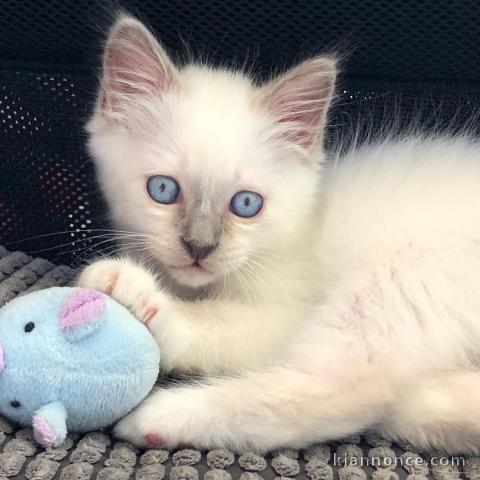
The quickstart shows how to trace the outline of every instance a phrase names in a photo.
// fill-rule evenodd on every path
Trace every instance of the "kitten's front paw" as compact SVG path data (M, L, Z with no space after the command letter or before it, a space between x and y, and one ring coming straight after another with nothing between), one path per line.
M147 412L144 416L140 411L141 407L128 415L117 423L113 432L115 437L119 438L141 448L156 445L160 447L166 446L166 438L156 433L150 432L146 426L149 420Z
M93 263L83 270L77 280L77 286L96 289L107 294L126 307L141 321L146 324L159 312L162 294L158 289L154 276L130 260L126 259L105 259Z
M202 438L204 430L202 423L203 418L207 415L206 410L198 400L196 392L178 388L178 392L174 390L158 390L147 399L131 413L121 420L114 428L114 435L139 447L154 446L166 448L174 448L186 444L193 445L199 448L206 447Z

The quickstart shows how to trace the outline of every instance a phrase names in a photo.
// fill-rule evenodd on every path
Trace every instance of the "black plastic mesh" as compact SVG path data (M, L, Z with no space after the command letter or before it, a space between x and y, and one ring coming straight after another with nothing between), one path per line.
M445 1L341 0L305 1L186 0L181 2L132 1L126 6L148 18L172 53L185 52L180 36L218 63L242 62L247 52L255 59L259 72L268 73L275 67L287 65L296 57L304 56L324 45L332 45L349 35L356 49L346 64L338 101L331 118L331 134L346 134L359 119L374 130L399 111L404 124L415 118L419 123L462 124L478 107L480 100L480 6L479 0ZM90 111L95 87L95 62L101 37L96 25L107 17L99 3L91 1L0 1L0 244L40 254L57 262L78 263L96 251L105 249L106 254L113 249L99 230L107 228L105 208L95 183L93 167L85 152L83 125Z
M348 67L349 74L364 77L443 81L449 79L480 80L480 2L476 0L159 0L126 0L122 3L128 10L139 14L153 25L171 52L183 52L180 36L195 48L220 62L236 58L242 61L247 52L261 64L269 67L282 65L301 55L345 41L355 50ZM15 62L19 60L52 64L87 64L96 58L99 33L109 20L110 3L100 0L0 0L0 57Z
M65 252L75 252L71 241L78 241L87 236L86 232L99 225L98 219L103 207L101 196L96 193L93 166L84 149L85 140L83 126L89 107L85 86L86 77L67 73L55 73L12 71L1 71L0 76L0 135L1 141L0 170L0 243L31 252L36 252L50 258L69 262L73 258ZM34 236L42 236L32 241L25 240ZM81 242L77 247L87 246ZM66 232L56 235L48 234Z

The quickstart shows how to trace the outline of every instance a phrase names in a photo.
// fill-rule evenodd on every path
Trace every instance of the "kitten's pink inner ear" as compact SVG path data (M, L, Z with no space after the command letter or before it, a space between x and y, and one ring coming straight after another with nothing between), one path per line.
M60 315L60 325L63 330L71 330L81 325L83 325L96 320L105 310L107 296L95 290L89 289L80 289L67 299L67 300L62 307Z
M279 77L266 86L263 101L278 123L285 126L284 136L293 142L305 148L309 148L322 134L326 121L326 117L333 95L336 76L336 60L326 57L319 57L304 62Z
M139 21L129 17L125 17L118 20L112 29L104 54L104 76L102 94L102 108L109 106L113 108L122 104L122 100L127 100L130 95L148 95L157 94L171 86L175 76L175 69L165 52L150 32Z

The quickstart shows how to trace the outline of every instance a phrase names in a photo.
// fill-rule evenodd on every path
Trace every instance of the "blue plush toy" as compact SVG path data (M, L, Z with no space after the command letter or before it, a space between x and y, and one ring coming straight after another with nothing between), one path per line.
M155 383L159 370L160 353L157 344L147 329L122 306L107 296L93 290L76 288L52 288L16 298L0 310L0 413L21 424L33 426L36 441L45 446L57 446L63 443L68 430L83 432L110 425L133 409L149 392Z

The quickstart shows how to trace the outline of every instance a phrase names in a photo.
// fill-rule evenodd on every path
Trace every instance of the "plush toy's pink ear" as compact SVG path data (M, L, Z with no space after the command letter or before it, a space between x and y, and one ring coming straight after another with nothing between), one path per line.
M103 294L95 290L89 289L76 289L74 293L70 296L62 306L60 313L60 327L68 337L69 341L75 341L80 339L96 330L101 322L103 313L105 309L107 297Z

